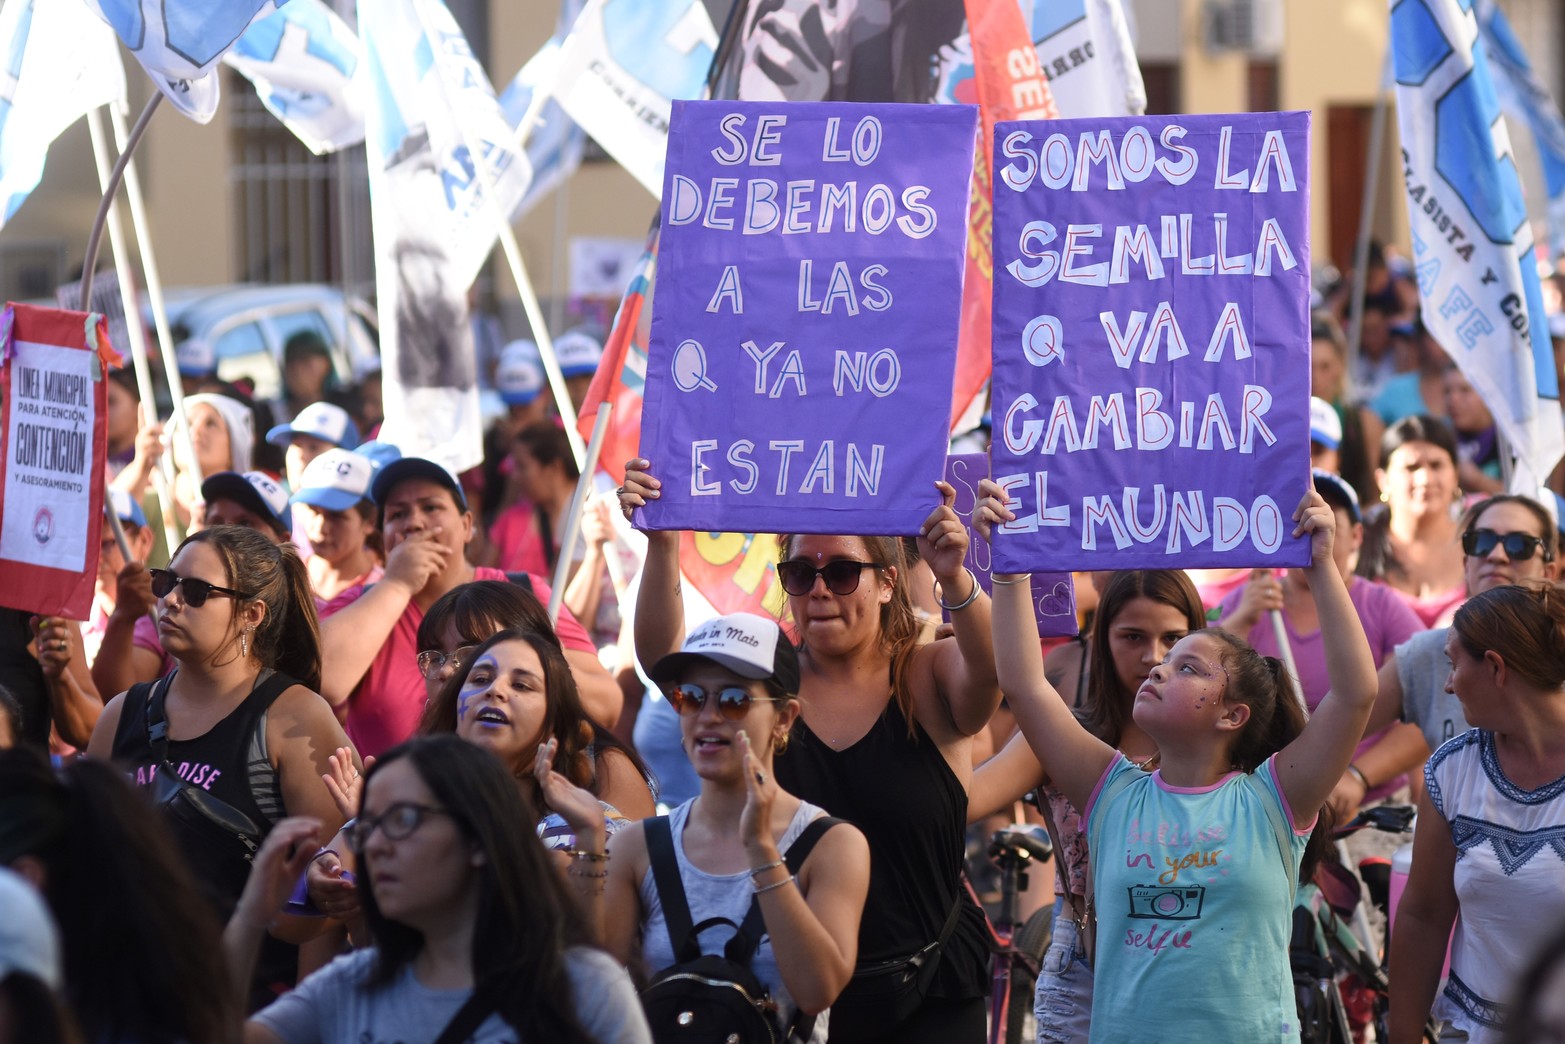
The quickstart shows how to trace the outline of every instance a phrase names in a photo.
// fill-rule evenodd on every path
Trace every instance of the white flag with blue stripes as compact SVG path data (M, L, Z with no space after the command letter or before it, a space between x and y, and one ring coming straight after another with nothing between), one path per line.
M1534 496L1565 451L1558 384L1520 180L1471 3L1457 0L1391 0L1391 32L1410 227L1424 323L1482 396L1517 461L1510 488Z
M513 222L519 220L536 205L538 201L565 181L579 166L585 148L586 134L553 97L541 98L539 92L551 91L558 74L558 65L563 41L582 6L582 0L565 0L556 34L526 63L500 94L499 103L508 121L519 130L526 130L525 148L533 170L532 184L511 214ZM535 106L528 128L521 126Z
M458 473L483 461L474 347L465 294L496 242L499 215L509 215L531 181L531 169L499 107L488 78L445 5L437 0L358 0L358 16L369 81L365 142L369 176L383 370L384 425L381 436L408 454L434 459Z
M84 0L87 5L109 24L164 94L183 113L200 123L209 123L216 111L220 94L215 66L254 21L275 11L288 0Z
M1565 254L1565 121L1557 104L1539 78L1500 8L1491 0L1479 0L1478 15L1486 56L1489 61L1499 102L1509 116L1528 128L1532 133L1544 176L1552 255Z
M253 82L262 103L317 155L329 153L364 140L364 78L360 41L346 23L320 0L290 0L285 7L253 23L223 60Z
M124 99L125 79L114 34L103 24L83 18L74 0L8 0L0 11L0 138L0 226L9 221L42 178L48 148L55 138L90 109Z
M669 121L673 100L699 97L719 39L701 0L588 0L562 50L555 96L571 117L656 197L661 197Z

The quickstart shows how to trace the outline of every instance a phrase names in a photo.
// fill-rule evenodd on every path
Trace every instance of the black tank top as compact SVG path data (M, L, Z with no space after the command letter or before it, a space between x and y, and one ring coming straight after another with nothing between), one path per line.
M265 738L268 709L281 693L298 682L284 674L263 674L243 702L202 736L167 742L167 760L186 783L199 787L251 818L265 833L284 813L277 773L271 764ZM112 757L140 787L151 787L158 768L147 734L148 699L156 682L138 684L128 691L115 734ZM244 879L232 873L231 851L215 851L213 838L176 829L188 863L201 885L208 891L223 917L228 915L244 886ZM217 872L219 866L229 873Z
M249 817L266 834L285 813L277 770L272 766L266 740L267 714L275 700L297 681L283 673L263 673L246 700L200 737L167 742L167 761L189 785L198 786ZM188 867L222 922L231 914L244 887L249 865L235 855L236 840L192 829L175 816L166 817ZM140 788L151 788L157 769L147 730L148 697L159 681L134 685L126 695L115 734L111 757ZM297 947L265 936L247 1004L247 1012L258 1010L295 982L297 975Z
M937 939L958 893L964 898L961 918L941 954L941 961L930 991L934 997L961 998L984 994L987 953L981 914L961 886L968 796L934 741L916 723L910 739L907 721L895 700L888 700L886 709L863 738L844 750L835 750L818 738L801 719L795 722L788 749L773 759L779 784L793 794L855 824L864 832L871 852L870 883L860 928L859 961L865 963L907 956Z

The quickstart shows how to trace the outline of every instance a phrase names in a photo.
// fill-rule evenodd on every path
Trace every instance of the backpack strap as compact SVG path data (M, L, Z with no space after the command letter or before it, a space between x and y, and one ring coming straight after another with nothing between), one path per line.
M156 763L160 765L168 761L168 725L165 709L166 694L176 669L153 683L148 693L145 719L147 740Z
M435 1044L464 1044L469 1041L497 1007L487 990L475 988L473 992L443 1029Z
M507 572L506 577L507 581L525 590L528 594L536 596L536 594L530 574L526 572L517 571L519 572Z
M671 946L676 962L683 963L700 958L699 941L694 932L688 901L679 870L669 816L665 815L646 819L644 832L655 888L662 908Z
M1255 778L1256 773L1248 773L1245 778L1261 801L1262 806L1272 827L1284 870L1289 884L1290 906L1296 899L1299 884L1291 852L1292 826L1285 821L1281 805L1265 785ZM1280 783L1275 776L1275 761L1273 761L1272 778L1280 793Z

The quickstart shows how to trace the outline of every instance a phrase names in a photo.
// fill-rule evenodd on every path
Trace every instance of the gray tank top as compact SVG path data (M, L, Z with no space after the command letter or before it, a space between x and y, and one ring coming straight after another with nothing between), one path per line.
M1403 720L1417 725L1423 733L1431 751L1437 750L1447 741L1470 729L1461 704L1455 695L1444 691L1451 665L1443 652L1450 628L1439 628L1417 634L1396 648L1397 670L1403 694Z
M753 892L748 871L722 875L707 874L690 863L683 848L683 833L694 798L676 808L668 815L681 877L693 923L720 916L736 925L742 922L750 906ZM648 973L652 975L675 963L673 948L650 866L640 882L639 891L645 917L642 929L643 953ZM786 1026L797 1008L784 985L773 954L769 935L764 935L751 961L752 972L769 989L779 1008L779 1024ZM784 855L806 826L815 819L827 814L824 809L803 801L779 842L779 851ZM733 929L720 925L707 929L699 938L703 955L721 955ZM818 1015L809 1044L826 1044L830 1011Z

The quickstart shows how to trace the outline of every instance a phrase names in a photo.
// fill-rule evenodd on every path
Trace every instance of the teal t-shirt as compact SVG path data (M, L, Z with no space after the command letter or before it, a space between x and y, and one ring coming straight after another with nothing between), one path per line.
M1091 1040L1256 1044L1267 1041L1296 1042L1300 1035L1288 956L1294 883L1309 831L1295 832L1286 799L1278 787L1271 758L1252 774L1232 773L1208 788L1184 789L1165 784L1160 773L1143 773L1121 755L1106 771L1086 808L1098 927Z

